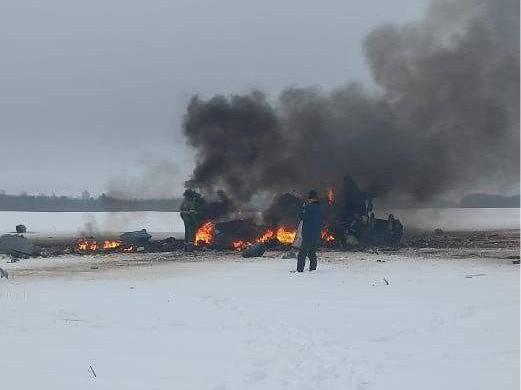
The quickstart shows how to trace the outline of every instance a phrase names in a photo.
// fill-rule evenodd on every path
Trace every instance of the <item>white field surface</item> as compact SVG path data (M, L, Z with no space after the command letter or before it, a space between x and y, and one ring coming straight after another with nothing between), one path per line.
M10 280L0 279L0 386L4 389L184 389L242 390L247 389L307 389L311 390L428 389L519 389L519 268L506 259L435 259L388 255L322 252L318 272L298 274L288 272L295 268L294 260L282 260L279 253L269 253L266 258L246 262L234 253L226 255L209 252L194 258L170 254L144 254L33 259L11 264L0 258L0 266L10 273ZM96 378L88 369L93 366Z
M172 235L182 237L184 230L183 222L178 212L49 212L28 212L0 211L0 234L13 232L17 224L25 224L28 229L27 237L40 237L50 236L54 237L67 236L79 236L87 234L104 233L119 233L127 231L139 230L144 228L153 233L168 233Z
M97 233L118 233L145 228L153 234L154 238L159 238L170 235L181 238L185 229L178 212L55 212L51 213L41 212L12 212L0 211L0 234L14 232L16 224L25 224L29 230L28 237L42 237L74 236ZM388 213L392 213L399 218L407 229L422 229L430 231L439 228L446 230L486 230L519 229L520 225L520 209L492 209L418 209L384 210L377 213L377 217L387 218Z

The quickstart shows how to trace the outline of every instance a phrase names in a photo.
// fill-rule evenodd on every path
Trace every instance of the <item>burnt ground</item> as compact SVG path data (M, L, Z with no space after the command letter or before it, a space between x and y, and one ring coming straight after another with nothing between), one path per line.
M511 248L519 250L520 240L520 230L514 230L492 231L470 231L446 232L442 231L436 232L427 232L417 231L405 232L402 242L402 246L416 248L423 248L427 247L440 248L491 248L504 249Z
M520 229L513 230L473 231L433 231L411 230L406 231L398 248L366 248L360 252L392 252L418 254L435 253L448 257L477 256L498 257L519 256L520 244ZM51 252L50 255L55 255L67 248L73 248L76 241L70 238L50 238L46 240L45 238L35 241L36 245ZM192 256L179 249L183 247L182 240L169 239L150 242L146 252L180 252L178 256ZM219 253L228 254L237 252L225 250L214 250L201 248L198 252L200 256L210 252L219 258ZM322 251L344 252L339 248L322 248ZM281 246L277 248L271 247L276 251L282 252L288 249ZM116 238L115 237L97 237L98 241Z
M367 248L363 250L355 250L350 252L401 254L416 256L430 255L429 256L457 257L519 258L520 246L520 229L514 230L476 231L429 231L411 230L405 232L399 247L395 248ZM187 253L182 250L183 244L181 240L167 239L153 241L146 247L145 252L151 254L169 253L173 256L189 260L195 257L204 257L211 254L212 258L228 257L233 254L239 256L238 252L230 250L209 249L201 248L194 254ZM73 248L75 241L69 238L60 240L41 240L36 243L51 256L72 253L66 248ZM291 252L290 248L279 246L272 246L269 250L282 256L285 252ZM331 248L323 247L322 252L342 253L345 251L335 247ZM97 237L99 240L110 239L114 237ZM141 253L132 254L139 258Z
M402 239L401 246L397 252L431 256L436 255L446 257L479 257L506 258L519 259L520 249L520 229L513 230L477 231L458 231L454 232L448 231L429 232L421 231L407 231Z
M404 237L401 246L397 248L368 248L364 250L343 251L336 248L321 248L319 254L319 263L348 264L354 261L380 262L409 260L416 261L437 259L441 261L462 259L473 262L478 261L495 262L507 265L519 261L520 247L520 230L503 230L502 231L464 232L441 232L409 231ZM173 262L184 263L207 261L216 262L254 262L280 260L294 262L296 255L290 247L280 248L269 249L261 258L242 259L240 253L232 250L202 249L190 254L179 249L125 253L117 252L80 255L72 253L60 255L51 255L46 258L39 257L15 261L4 255L0 255L0 265L9 271L10 277L31 276L43 275L47 276L64 275L79 272L93 273L105 270L146 267ZM75 241L61 240L58 246L64 246ZM45 246L45 239L38 244ZM54 246L54 242L46 248Z

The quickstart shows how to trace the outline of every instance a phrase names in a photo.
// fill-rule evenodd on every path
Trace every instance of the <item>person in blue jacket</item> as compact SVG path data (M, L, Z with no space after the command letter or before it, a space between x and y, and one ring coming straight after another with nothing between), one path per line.
M302 240L297 259L297 272L303 272L307 256L310 260L309 270L312 271L316 270L317 264L317 258L316 251L320 241L322 227L324 216L324 212L317 195L317 191L311 190L299 213L299 219L302 220Z

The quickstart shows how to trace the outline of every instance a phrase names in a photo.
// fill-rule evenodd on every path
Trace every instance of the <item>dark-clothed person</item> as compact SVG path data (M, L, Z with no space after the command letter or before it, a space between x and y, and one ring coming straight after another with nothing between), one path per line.
M308 198L304 203L299 213L299 217L302 221L302 243L298 253L297 270L299 272L303 272L305 264L306 257L309 257L310 261L310 265L309 270L312 271L316 270L317 262L316 250L320 242L321 232L323 224L324 212L320 204L316 191L310 191Z
M184 198L180 210L180 214L185 226L185 245L193 244L198 226L202 223L202 210L204 202L200 194L192 190L188 189L183 194Z

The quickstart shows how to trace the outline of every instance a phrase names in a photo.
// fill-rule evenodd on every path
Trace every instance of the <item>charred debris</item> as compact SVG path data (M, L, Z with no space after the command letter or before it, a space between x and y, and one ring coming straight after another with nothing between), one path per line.
M292 193L286 193L276 197L271 205L259 215L254 213L249 218L226 219L233 206L222 193L218 202L209 203L199 193L188 189L184 194L184 201L181 208L181 213L185 226L185 249L192 250L198 247L209 247L221 249L232 249L244 252L248 258L250 253L261 253L263 248L291 247L297 235L298 223L297 215L304 199ZM403 226L397 217L389 215L384 219L376 217L373 205L373 195L369 192L361 190L357 184L349 175L343 179L343 187L339 191L334 188L328 188L323 191L322 207L324 207L326 218L321 235L322 246L344 250L364 249L374 247L398 247L403 234Z
M196 191L190 189L184 192L184 201L181 208L181 215L185 225L185 239L181 240L171 237L160 240L152 240L152 236L144 229L125 233L109 239L90 236L78 238L78 240L36 245L23 234L28 230L17 227L18 234L7 234L0 236L0 253L10 255L13 259L40 256L54 256L68 254L95 254L153 252L167 252L179 250L191 251L211 249L218 250L230 250L241 252L244 257L259 257L268 249L286 250L292 247L297 236L298 224L297 214L303 202L302 198L292 193L286 193L276 197L270 206L261 212L253 212L245 213L246 217L232 218L228 216L238 214L232 202L221 192L217 193L217 200L209 201ZM322 247L340 250L361 250L378 247L395 248L399 245L403 232L403 227L399 220L391 215L384 219L375 217L372 194L361 190L351 177L345 177L342 189L329 188L324 190L322 204L325 210L326 220L321 234Z

